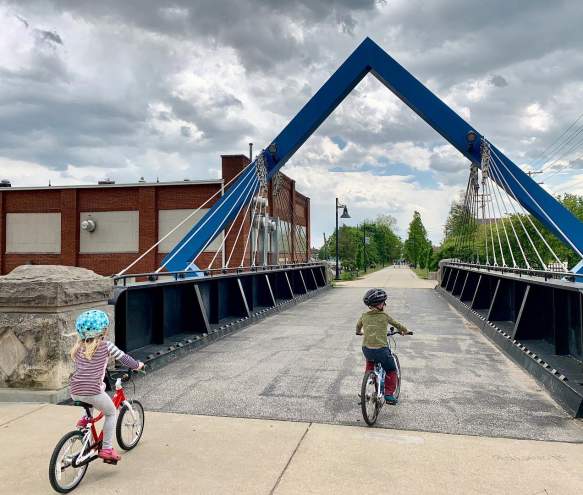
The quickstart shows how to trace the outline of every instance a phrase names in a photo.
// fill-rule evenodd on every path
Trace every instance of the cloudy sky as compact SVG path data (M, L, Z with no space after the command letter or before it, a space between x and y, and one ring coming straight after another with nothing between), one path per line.
M217 177L221 153L247 153L249 141L265 147L366 36L373 39L522 167L541 168L540 155L583 111L583 37L580 22L583 17L583 2L534 0L298 0L193 0L9 1L0 1L0 177L10 179L16 186L91 183L108 176L119 182L134 182L142 175L148 180L174 180ZM460 155L372 76L368 76L285 166L285 172L297 180L298 189L312 197L313 241L320 245L323 231L330 232L334 221L334 193L349 205L354 224L383 212L396 216L403 235L414 210L419 210L434 242L440 241L449 203L465 185L468 164ZM583 192L583 163L575 148L570 156L551 164L544 180L551 192Z

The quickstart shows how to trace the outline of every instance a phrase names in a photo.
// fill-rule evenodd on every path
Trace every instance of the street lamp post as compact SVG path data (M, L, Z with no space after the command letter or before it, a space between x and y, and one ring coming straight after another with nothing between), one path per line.
M336 200L336 206L335 210L336 220L336 272L335 280L340 280L339 261L339 240L338 219L338 209L342 208L343 212L340 218L351 218L348 212L346 205L340 204L337 197Z

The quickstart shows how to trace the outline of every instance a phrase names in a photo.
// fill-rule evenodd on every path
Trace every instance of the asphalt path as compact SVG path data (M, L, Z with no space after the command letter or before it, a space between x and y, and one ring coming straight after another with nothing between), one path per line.
M361 298L367 284L388 286L390 295L389 312L416 334L397 338L397 349L403 371L401 402L396 406L384 406L376 427L458 434L574 442L583 442L583 423L568 416L531 377L507 358L472 324L468 322L425 282L420 283L408 269L395 269L391 267L375 274L367 280L334 288L195 352L149 375L138 383L137 395L149 410L203 415L274 419L320 423L363 425L358 398L363 372L361 338L354 335L355 322L364 309Z

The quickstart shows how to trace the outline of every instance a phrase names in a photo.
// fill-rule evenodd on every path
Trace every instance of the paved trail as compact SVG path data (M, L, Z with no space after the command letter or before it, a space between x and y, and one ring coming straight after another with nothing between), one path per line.
M396 407L384 407L378 422L378 426L408 430L575 442L583 442L582 421L570 419L527 374L511 362L432 289L411 287L432 287L433 283L421 281L408 269L395 269L391 267L373 274L370 278L342 285L200 350L146 377L139 386L138 394L149 410L209 415L276 419L352 425L362 425L358 396L363 368L360 338L354 335L354 324L363 307L361 299L365 287L382 285L390 288L389 312L415 332L415 336L398 338L398 349L404 375L401 403Z

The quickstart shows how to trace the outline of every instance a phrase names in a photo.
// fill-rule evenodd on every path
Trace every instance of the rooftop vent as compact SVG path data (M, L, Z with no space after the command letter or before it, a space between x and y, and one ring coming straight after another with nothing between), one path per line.
M99 179L98 184L101 185L115 184L115 181L109 178L104 178L106 179L100 180Z
M139 179L138 183L144 183L146 182L144 177L143 176Z
M4 179L3 178L0 182L0 187L5 187L3 188L11 187L11 183L10 180Z

